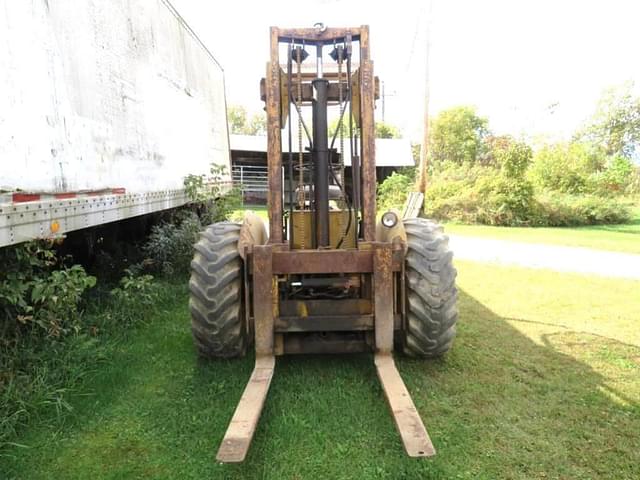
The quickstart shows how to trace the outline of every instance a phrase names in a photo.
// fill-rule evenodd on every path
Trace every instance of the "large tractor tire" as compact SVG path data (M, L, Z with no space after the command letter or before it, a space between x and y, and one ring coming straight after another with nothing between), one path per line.
M453 255L448 246L448 239L444 234L441 226L429 220L421 218L404 220L404 226L406 231L408 248L405 267L406 281L406 310L407 314L401 337L401 347L404 353L410 356L424 358L441 356L451 348L456 333L457 309L457 290L455 285L456 271L452 263Z
M210 225L201 235L200 239L195 246L195 254L191 263L190 294L189 305L192 319L191 324L194 343L199 355L205 358L228 358L241 356L245 354L249 342L243 318L242 288L243 280L243 263L237 248L241 228L239 224L228 222L221 222Z

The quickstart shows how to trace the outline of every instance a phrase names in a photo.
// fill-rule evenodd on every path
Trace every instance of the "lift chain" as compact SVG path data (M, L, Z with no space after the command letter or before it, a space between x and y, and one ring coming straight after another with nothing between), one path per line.
M298 46L296 49L296 53L297 73L296 71L297 82L296 101L298 117L298 157L299 177L298 200L300 213L301 227L298 237L301 249L306 249L306 226L305 201L304 170L304 158L302 132L303 127L302 122L301 110L302 102L302 74L301 70L302 56L302 47ZM293 218L292 223L293 226Z
M346 191L344 152L344 121L343 116L346 105L344 104L343 83L343 72L342 68L343 64L343 55L344 51L343 46L337 46L338 68L338 79L339 101L339 116L340 120L339 129L339 136L340 156L339 154L340 181L343 187L344 203L341 208L346 209L347 204ZM349 222L343 219L341 223L341 237L344 241L347 233L347 227Z

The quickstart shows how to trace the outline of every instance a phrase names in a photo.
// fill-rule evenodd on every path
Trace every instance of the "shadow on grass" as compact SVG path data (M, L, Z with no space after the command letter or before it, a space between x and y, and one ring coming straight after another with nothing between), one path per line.
M631 220L631 221L625 224L599 225L579 227L576 227L576 229L588 231L602 231L619 233L640 235L640 218Z
M275 376L249 456L243 465L216 465L214 456L253 366L253 358L205 363L194 360L185 306L177 306L149 327L141 330L87 386L101 401L96 407L79 404L77 419L61 429L35 428L19 441L32 447L14 450L15 459L3 459L7 478L294 478L421 478L638 478L640 461L637 434L640 429L640 409L634 395L619 390L618 377L636 373L640 349L609 340L562 329L545 333L545 343L537 343L465 293L461 291L459 334L455 347L443 360L423 361L399 358L398 365L439 454L431 460L406 458L375 373L371 356L286 357L278 359ZM615 352L613 364L597 356L604 349ZM606 377L590 365L611 365ZM620 357L631 361L619 366Z

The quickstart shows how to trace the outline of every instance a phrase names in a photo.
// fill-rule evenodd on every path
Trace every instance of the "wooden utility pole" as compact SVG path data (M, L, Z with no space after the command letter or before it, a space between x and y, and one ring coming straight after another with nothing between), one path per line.
M420 162L417 188L419 192L425 193L427 185L428 169L428 156L429 134L429 111L430 89L430 49L432 1L429 1L428 5L426 25L426 39L425 62L425 90L423 120L423 135L420 153Z

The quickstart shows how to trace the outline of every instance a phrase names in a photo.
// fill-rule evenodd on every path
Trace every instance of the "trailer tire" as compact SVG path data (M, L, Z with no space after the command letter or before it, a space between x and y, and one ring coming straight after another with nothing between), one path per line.
M421 218L404 220L408 248L405 260L406 316L403 320L403 326L401 334L401 349L407 356L426 358L439 357L450 349L456 334L457 310L457 289L455 283L457 272L452 263L453 255L448 246L448 238L444 235L442 227L433 221Z
M189 303L193 340L199 356L206 358L227 358L243 356L246 352L248 341L247 329L244 323L242 295L243 279L243 262L237 249L240 232L240 225L232 222L220 222L208 226L195 245L195 253L191 265L191 275L189 283L190 297Z

